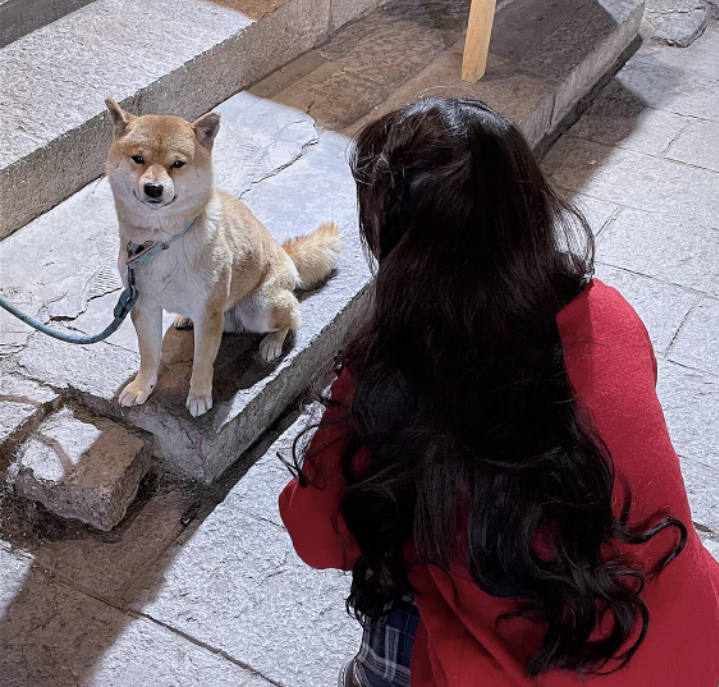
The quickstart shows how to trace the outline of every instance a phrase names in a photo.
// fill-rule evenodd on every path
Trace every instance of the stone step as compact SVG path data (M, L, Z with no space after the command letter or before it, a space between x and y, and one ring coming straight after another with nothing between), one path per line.
M322 221L335 220L342 228L345 244L336 275L323 287L301 298L303 325L280 363L268 366L257 359L258 338L226 335L216 364L214 409L205 416L193 420L184 408L192 362L192 334L166 328L161 375L156 390L143 407L122 410L115 402L119 391L138 370L137 341L129 322L106 342L90 347L71 346L30 332L0 315L6 353L19 372L81 401L97 414L113 417L154 434L157 455L198 479L212 482L254 442L307 387L317 370L327 365L360 314L370 276L358 237L354 186L346 160L349 136L366 120L427 93L479 97L519 123L534 147L542 147L567 115L613 67L637 36L643 6L638 0L517 0L497 13L487 76L475 86L460 81L461 37L468 9L465 0L420 3L404 1L391 3L337 32L331 40L221 104L222 126L213 152L220 187L241 197L279 240L306 233ZM113 202L105 179L86 187L3 241L3 289L41 318L86 334L104 328L120 289L115 264L118 248ZM28 255L42 278L28 281Z
M194 118L322 41L331 32L382 0L229 0L221 2L198 0L98 0L0 49L0 103L3 124L0 137L0 240L100 175L110 134L104 111L103 98L110 96L134 112L166 112Z
M88 4L95 0L0 0L0 48Z
M11 469L11 480L18 495L38 501L58 516L75 519L107 532L120 522L136 495L140 482L150 468L151 452L149 437L137 431L131 431L106 418L95 418L82 409L65 406L48 416L18 450L17 458Z

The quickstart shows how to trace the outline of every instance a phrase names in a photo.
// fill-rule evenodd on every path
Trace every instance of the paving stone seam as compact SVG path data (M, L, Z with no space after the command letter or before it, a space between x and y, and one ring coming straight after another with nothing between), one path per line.
M610 267L625 273L648 279L658 284L672 286L685 292L693 294L697 297L697 302L692 305L690 309L694 309L704 298L709 298L713 300L717 300L708 292L683 285L640 272L602 260L596 260L596 264L603 266Z
M624 206L618 205L617 206L610 215L595 232L595 240L608 228L614 223L621 213Z
M704 299L702 296L694 302L684 316L673 336L665 352L667 357L671 354L678 338L684 327L687 322Z
M143 619L151 622L171 633L181 637L198 647L218 656L243 669L277 687L289 687L281 682L273 680L249 664L234 657L225 651L196 638L189 634L142 611L127 610L126 615L136 619Z
M673 159L664 155L658 155L649 153L632 148L625 147L620 144L608 144L592 138L581 136L568 132L564 135L568 138L593 144L611 150L621 150L645 157L663 161L671 164L694 169L709 173L716 176L719 182L719 172L713 169L694 164ZM713 121L704 119L700 121Z
M716 373L701 369L694 368L688 365L678 362L674 360L667 359L667 364L676 366L686 370L708 376L714 379L719 379L719 373Z

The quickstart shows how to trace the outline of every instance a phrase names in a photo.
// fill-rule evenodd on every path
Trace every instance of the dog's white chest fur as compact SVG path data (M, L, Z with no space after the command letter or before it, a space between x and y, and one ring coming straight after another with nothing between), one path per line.
M208 228L203 220L202 225L193 227L188 234L182 237L154 256L146 263L135 269L136 284L142 299L149 303L153 303L169 312L181 314L191 318L198 317L216 281L216 277L202 255L202 244L207 240ZM123 281L127 281L127 268L121 258L121 271L123 275Z

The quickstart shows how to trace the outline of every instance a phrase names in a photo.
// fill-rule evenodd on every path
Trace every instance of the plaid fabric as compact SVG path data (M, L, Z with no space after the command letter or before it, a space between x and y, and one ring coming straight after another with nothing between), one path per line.
M397 609L388 615L375 620L366 619L361 647L354 664L356 680L364 687L409 687L410 679L410 666L414 636L419 618L418 610L411 596L406 596Z

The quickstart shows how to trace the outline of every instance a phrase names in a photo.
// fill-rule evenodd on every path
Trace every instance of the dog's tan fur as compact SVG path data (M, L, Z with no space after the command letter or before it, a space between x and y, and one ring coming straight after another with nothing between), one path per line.
M216 188L211 157L212 145L219 129L220 115L212 112L192 123L177 117L148 115L136 117L124 111L110 98L106 102L113 123L115 137L108 154L106 169L115 199L121 241L119 268L126 281L125 248L128 242L164 241L180 231L185 221L196 218L188 232L136 271L139 299L131 314L138 337L141 359L139 374L120 393L120 403L125 407L144 403L157 383L162 337L162 309L178 313L177 328L193 327L195 350L187 406L194 417L211 409L213 367L223 331L248 331L266 334L259 347L265 361L280 357L287 332L300 328L301 320L295 288L312 288L330 275L341 249L338 227L329 221L309 235L280 244L240 200ZM162 194L156 199L145 194L146 184L162 184Z

